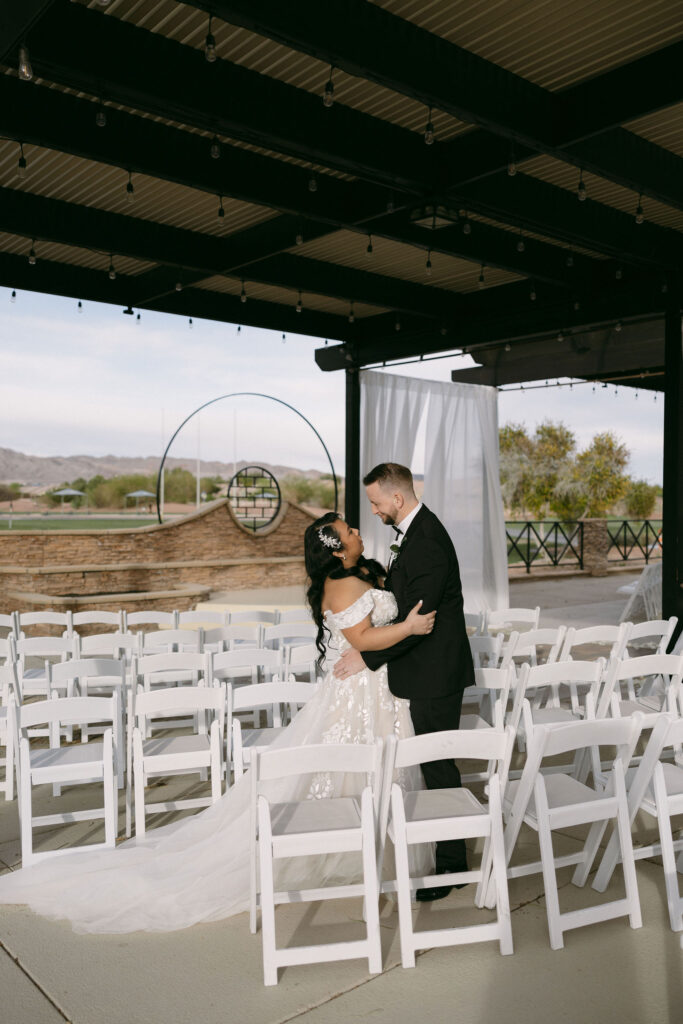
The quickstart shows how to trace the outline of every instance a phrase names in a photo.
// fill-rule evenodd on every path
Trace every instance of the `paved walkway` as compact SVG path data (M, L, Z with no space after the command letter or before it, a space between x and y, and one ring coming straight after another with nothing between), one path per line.
M263 987L260 936L250 936L246 915L176 933L93 936L76 935L66 922L50 922L16 906L0 909L0 1019L3 1024L181 1024L340 1024L365 1019L381 1024L575 1024L679 1024L683 1002L683 951L669 927L662 867L657 861L637 864L644 927L632 931L624 918L567 933L563 951L549 949L542 879L539 874L510 882L514 955L502 958L495 943L427 950L418 956L416 969L404 970L400 965L396 915L392 902L383 904L384 973L371 977L363 960L282 970L278 987ZM598 623L616 603L614 592L626 579L622 577L516 583L511 589L512 604L544 606L544 621L562 609L580 623L595 609ZM280 942L353 939L362 927L359 900L279 908L276 916ZM418 928L482 921L489 912L474 909L470 886L439 903L420 907ZM20 863L16 803L0 802L0 868L17 869ZM579 889L571 884L571 868L560 872L562 910L590 905L605 898L590 888ZM96 842L99 826L82 823L63 831L51 830L43 842L56 847L86 837ZM556 836L556 853L575 851L586 830L569 828ZM525 830L517 853L522 860L537 857L536 835ZM619 871L605 895L612 900L624 894ZM282 591L270 595L273 604L300 602L300 590L287 602ZM169 798L173 793L181 780L169 785Z

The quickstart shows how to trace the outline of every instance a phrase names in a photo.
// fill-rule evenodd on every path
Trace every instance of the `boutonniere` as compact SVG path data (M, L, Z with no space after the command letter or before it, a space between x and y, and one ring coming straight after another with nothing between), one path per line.
M394 554L392 555L397 556L400 550L400 546L396 543L392 543L390 546L390 551Z

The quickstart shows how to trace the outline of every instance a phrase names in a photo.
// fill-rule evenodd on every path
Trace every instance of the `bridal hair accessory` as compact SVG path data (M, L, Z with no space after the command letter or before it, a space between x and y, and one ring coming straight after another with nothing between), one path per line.
M318 537L322 544L327 547L333 549L339 549L342 545L340 539L326 534L324 532L324 528L320 528L318 531Z

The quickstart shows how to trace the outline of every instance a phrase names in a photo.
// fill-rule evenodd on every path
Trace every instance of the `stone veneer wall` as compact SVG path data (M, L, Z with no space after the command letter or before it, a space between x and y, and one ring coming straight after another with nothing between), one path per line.
M0 612L17 609L19 594L72 595L92 595L125 594L133 600L135 592L168 590L188 584L197 584L216 589L241 589L264 585L280 586L304 582L303 533L314 517L299 506L283 504L276 521L257 535L243 528L234 517L225 498L183 519L141 528L113 530L43 531L8 531L0 534Z

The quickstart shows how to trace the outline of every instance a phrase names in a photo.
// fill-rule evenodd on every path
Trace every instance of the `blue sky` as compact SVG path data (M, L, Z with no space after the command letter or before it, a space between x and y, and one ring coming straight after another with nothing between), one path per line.
M283 345L281 333L220 324L195 319L192 330L184 318L144 311L139 324L114 306L86 302L81 315L74 300L20 291L12 304L8 289L0 289L0 337L2 341L2 373L0 377L0 446L36 455L158 455L173 430L192 409L217 395L237 391L258 391L278 397L300 409L323 436L339 472L344 468L344 374L320 372L312 355L322 341L290 334ZM595 432L615 430L631 451L631 475L661 484L663 399L642 391L636 400L633 390L583 386L504 392L499 395L499 420L526 424L530 431L545 418L564 421L575 433L580 447L587 445ZM318 441L298 417L274 403L258 399L237 399L222 403L201 415L198 433L194 424L177 440L172 455L195 457L198 443L202 458L231 462L234 457L324 470L328 464ZM451 369L471 364L470 357L451 357L385 371L449 381Z

